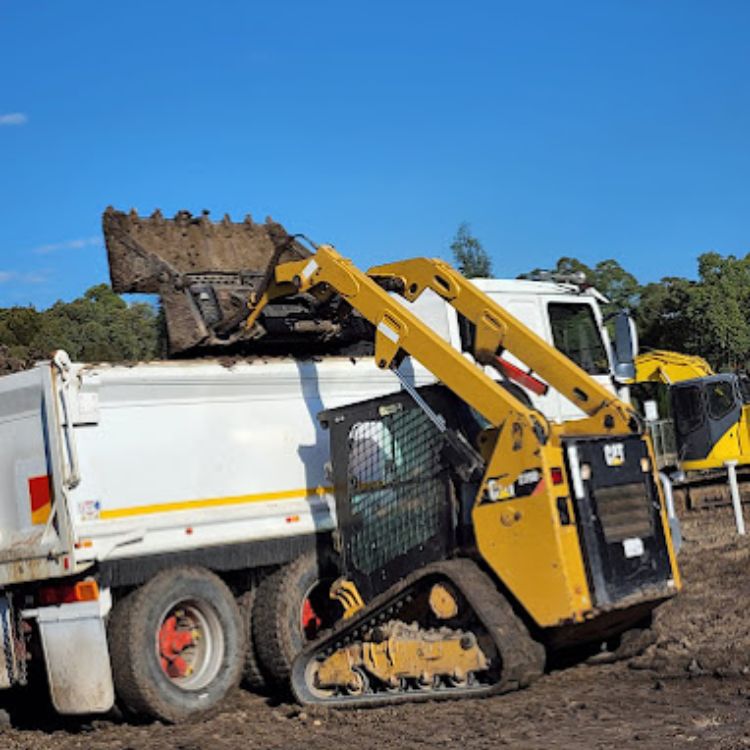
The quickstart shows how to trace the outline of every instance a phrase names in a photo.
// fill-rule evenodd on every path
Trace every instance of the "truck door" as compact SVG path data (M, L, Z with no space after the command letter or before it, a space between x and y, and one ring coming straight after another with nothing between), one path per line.
M537 296L525 295L505 295L501 297L491 295L512 315L546 341L550 341L549 328L545 325L544 312L541 299ZM557 391L550 389L545 396L539 396L526 391L535 408L539 409L549 420L560 421L564 412L562 402L565 401ZM519 358L508 352L504 352L501 358L525 370L529 369ZM496 378L497 373L493 370L487 373Z
M613 389L611 364L602 334L602 328L591 304L587 300L575 301L562 301L553 299L546 302L546 323L549 327L549 333L544 337L586 372L604 386ZM560 415L563 420L584 418L584 413L567 400L560 397Z

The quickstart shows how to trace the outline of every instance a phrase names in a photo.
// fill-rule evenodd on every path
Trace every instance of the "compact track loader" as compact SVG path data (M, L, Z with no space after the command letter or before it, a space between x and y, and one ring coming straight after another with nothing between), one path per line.
M462 697L511 690L527 685L544 671L545 648L611 638L647 619L653 609L681 587L650 440L636 413L443 262L419 258L374 268L365 273L325 244L308 258L277 264L264 290L251 304L245 325L251 328L270 304L304 293L322 303L336 296L375 328L375 360L380 368L390 368L401 377L404 392L327 411L319 417L329 429L338 526L334 539L341 576L331 591L344 607L344 619L296 658L291 685L301 703L340 706L373 705L411 699ZM529 366L529 373L560 391L586 414L586 418L553 425L527 403L520 392L486 373L505 349ZM473 351L462 353L453 348L390 294L413 301L428 289L453 305L473 331ZM410 382L404 356L409 354L435 375L441 384L415 390ZM292 242L278 227L268 231L279 254Z

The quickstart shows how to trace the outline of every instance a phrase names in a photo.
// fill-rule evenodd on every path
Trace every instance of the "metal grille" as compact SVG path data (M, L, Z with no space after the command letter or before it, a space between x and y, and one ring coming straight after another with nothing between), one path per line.
M348 430L349 458L347 479L353 524L350 545L352 564L363 573L371 573L423 543L438 533L445 510L446 485L442 476L441 453L442 435L424 413L417 409L405 410L397 404L381 408L381 419L357 422Z
M605 538L608 543L619 542L629 538L642 538L651 536L653 532L649 498L645 484L641 482L637 482L604 488L596 488L595 495L598 515L604 532Z

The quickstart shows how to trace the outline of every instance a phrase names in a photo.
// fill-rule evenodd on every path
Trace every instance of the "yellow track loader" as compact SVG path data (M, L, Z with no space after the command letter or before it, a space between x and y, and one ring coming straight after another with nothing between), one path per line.
M403 392L327 411L319 416L330 432L332 479L336 497L338 529L333 537L341 576L331 591L344 607L344 619L296 658L291 687L301 703L337 706L375 705L403 700L484 695L523 687L544 672L545 648L609 639L646 620L657 605L675 594L681 585L650 441L636 413L443 262L419 258L360 271L331 247L322 244L306 259L278 263L251 303L246 325L250 331L268 305L305 293L322 303L336 296L374 327L376 365L393 370L402 380ZM585 413L586 418L552 425L519 394L485 372L505 349L523 361L532 373L562 393ZM472 329L473 351L460 353L430 329L395 294L412 302L428 289L454 306ZM415 390L408 378L407 354L434 373L440 384ZM268 231L279 255L292 240L273 226Z

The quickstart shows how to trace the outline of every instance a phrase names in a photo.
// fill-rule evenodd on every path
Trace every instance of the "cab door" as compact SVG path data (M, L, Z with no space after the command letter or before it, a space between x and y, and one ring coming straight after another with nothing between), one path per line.
M603 326L598 313L587 298L567 299L548 297L544 300L546 333L545 338L595 380L615 394L609 350L603 335ZM561 396L559 418L564 420L581 419L586 415L571 402Z
M547 342L551 341L542 298L534 295L503 295L500 299L499 295L490 295L512 315ZM555 390L551 388L542 396L525 391L534 407L540 411L549 419L553 421L561 421L564 411L563 404L564 398ZM529 369L520 357L505 351L502 355L502 359L526 371ZM497 379L497 372L493 370L488 370L488 374ZM539 376L533 373L535 377L541 380Z

